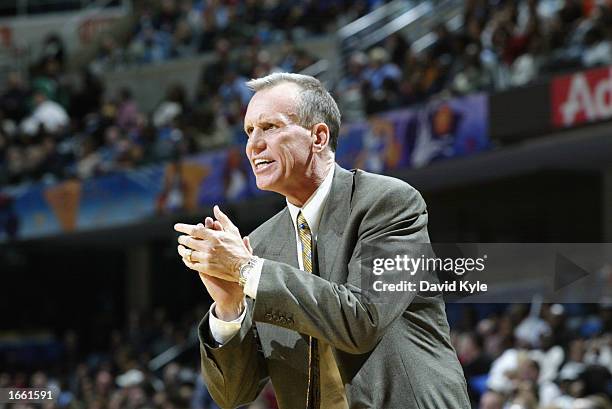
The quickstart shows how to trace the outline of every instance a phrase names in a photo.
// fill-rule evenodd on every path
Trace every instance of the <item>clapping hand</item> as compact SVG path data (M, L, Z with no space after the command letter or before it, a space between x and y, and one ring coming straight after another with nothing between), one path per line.
M179 223L174 226L175 230L185 234L178 237L178 252L187 267L198 272L201 279L216 304L215 312L218 318L226 321L237 318L241 313L243 306L244 294L242 288L238 285L239 267L250 259L252 255L252 250L248 237L241 237L239 230L216 205L213 210L216 220L207 217L204 224L191 225Z

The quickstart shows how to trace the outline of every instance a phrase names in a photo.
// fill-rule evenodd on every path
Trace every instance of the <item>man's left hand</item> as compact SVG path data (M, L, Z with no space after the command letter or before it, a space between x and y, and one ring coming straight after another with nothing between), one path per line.
M202 225L194 225L178 223L174 226L175 230L187 234L178 237L180 255L184 258L191 259L192 263L186 263L189 268L210 276L233 282L239 282L239 267L248 262L252 256L252 251L242 238L238 229L231 221L216 205L213 211L217 220L223 228L223 232L207 228ZM189 257L190 250L192 255Z

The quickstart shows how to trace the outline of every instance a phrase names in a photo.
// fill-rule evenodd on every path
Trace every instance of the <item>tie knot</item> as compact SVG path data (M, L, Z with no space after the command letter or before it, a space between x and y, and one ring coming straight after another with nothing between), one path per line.
M305 218L301 212L298 213L297 222L299 229L305 230L309 230L309 227L307 222Z

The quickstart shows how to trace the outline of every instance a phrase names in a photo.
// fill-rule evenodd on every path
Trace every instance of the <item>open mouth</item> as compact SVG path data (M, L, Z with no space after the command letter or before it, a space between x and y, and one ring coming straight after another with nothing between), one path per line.
M255 169L258 170L263 170L268 167L273 163L275 162L274 160L262 159L257 159L254 161Z

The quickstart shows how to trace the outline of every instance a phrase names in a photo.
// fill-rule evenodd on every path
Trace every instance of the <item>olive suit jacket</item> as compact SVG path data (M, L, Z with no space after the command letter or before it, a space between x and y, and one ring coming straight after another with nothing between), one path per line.
M393 257L396 253L419 257L422 251L421 243L429 243L426 205L419 192L403 181L358 170L348 171L336 165L330 192L321 216L314 256L315 275L298 269L295 233L288 207L281 211L258 228L249 236L256 255L265 259L255 300L247 299L247 311L239 332L222 346L217 345L210 334L208 313L201 322L199 328L202 373L213 399L223 408L232 408L252 402L271 378L280 409L300 409L306 407L307 379L307 336L312 336L331 345L344 385L350 408L445 409L470 409L463 372L450 341L448 324L441 295L407 291L376 293L372 290L372 282L383 276L374 275L371 260L375 257ZM386 282L417 280L403 271L384 272Z

